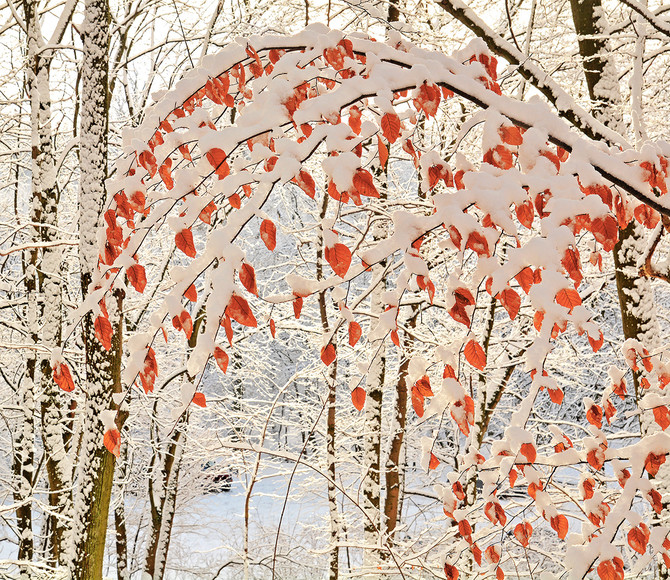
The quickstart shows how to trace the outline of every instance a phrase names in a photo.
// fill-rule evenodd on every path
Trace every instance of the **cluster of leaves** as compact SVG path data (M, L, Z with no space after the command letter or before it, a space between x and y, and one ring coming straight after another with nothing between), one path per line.
M503 484L514 487L521 475L537 512L563 541L569 531L569 519L548 491L548 478L541 467L575 467L586 461L597 475L611 461L623 491L607 501L593 476L582 479L582 509L593 527L571 548L574 566L596 566L602 579L623 576L623 559L601 548L619 528L607 519L627 513L612 506L629 504L638 491L658 513L661 498L644 472L654 476L670 448L665 432L622 449L611 449L601 423L615 421L616 407L610 395L626 395L623 372L615 370L600 402L585 400L585 416L593 435L575 443L556 427L553 446L540 450L527 421L540 392L546 389L554 405L562 405L564 393L544 367L553 342L572 327L597 353L605 338L579 293L585 269L602 267L602 252L611 252L620 230L634 219L647 228L656 228L668 177L667 150L650 146L641 162L620 151L605 151L573 133L547 110L528 107L503 95L497 80L496 60L477 42L448 59L401 42L393 45L313 27L292 38L259 37L210 57L157 103L133 135L110 185L114 200L105 214L106 234L100 248L100 269L85 307L94 310L96 337L109 349L114 332L104 303L113 288L124 285L123 274L137 292L145 292L148 276L139 256L144 239L165 224L173 230L175 246L184 256L184 266L171 270L173 285L147 332L133 338L133 354L125 370L126 381L151 392L159 372L153 345L170 324L189 341L194 331L193 312L204 313L202 326L188 364L189 375L201 374L211 356L225 373L230 359L217 337L222 327L230 345L241 327L258 327L254 304L261 304L255 270L245 256L243 239L259 238L268 251L275 251L281 231L263 208L292 183L318 206L323 195L338 203L337 218L321 227L325 258L333 273L323 281L286 276L289 292L261 297L272 304L291 303L297 320L305 299L365 275L371 266L394 256L403 264L385 296L385 310L366 338L353 310L366 294L339 300L340 320L324 338L320 358L327 367L339 356L334 336L346 323L350 347L362 349L374 338L389 339L400 350L403 331L398 318L406 292L423 292L431 305L439 301L460 331L449 349L435 349L433 359L443 370L439 390L431 386L430 372L421 373L411 388L412 405L419 418L448 412L465 437L475 422L475 403L463 385L465 378L487 371L487 348L478 332L476 304L486 293L504 308L511 323L518 323L521 311L531 312L535 333L523 356L532 381L524 402L513 415L503 438L492 446L488 457L478 450L463 464L459 479L467 479L470 470L490 471L481 496L490 525L505 528L514 522L495 495ZM428 202L396 210L391 217L395 229L386 239L373 239L367 228L351 246L341 240L344 209L350 204L371 221L378 210L384 170L399 156L412 163ZM456 94L484 108L481 159L469 161L461 154L453 168L436 150L423 150L417 138L418 120L437 124ZM482 550L473 536L462 483L458 479L443 490L444 510L479 566L492 565L502 579L503 546L493 543ZM639 344L627 343L623 348L630 368L643 373L642 386L662 394L670 376L666 363ZM453 269L446 281L438 278L422 250L425 239L475 267ZM648 405L662 431L670 425L670 413L664 393ZM627 532L631 548L643 553L649 540L649 528L642 523ZM533 526L526 519L513 527L515 540L524 548L532 542ZM65 362L54 360L54 378L66 391L74 387ZM355 384L351 394L355 409L363 409L366 389ZM587 234L595 249L585 261L577 244ZM118 433L108 433L104 439L110 451L118 451ZM447 562L446 577L457 578L456 566ZM267 318L269 333L276 337L275 320ZM192 402L204 407L204 396L197 392ZM322 162L315 171L306 164L318 157ZM431 453L429 467L435 470L440 460ZM654 546L667 559L667 545Z

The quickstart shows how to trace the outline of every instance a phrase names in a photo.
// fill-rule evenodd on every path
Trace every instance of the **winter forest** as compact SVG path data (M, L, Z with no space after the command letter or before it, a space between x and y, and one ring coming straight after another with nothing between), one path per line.
M670 266L670 4L632 0L0 0L0 579L243 580L444 579L606 580L670 578Z

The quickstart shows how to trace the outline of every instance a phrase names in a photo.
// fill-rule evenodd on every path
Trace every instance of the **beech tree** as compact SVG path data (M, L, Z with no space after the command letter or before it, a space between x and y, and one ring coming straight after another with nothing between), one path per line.
M133 467L128 444L145 429L149 526L134 572L164 577L185 460L198 473L206 457L192 450L189 435L209 410L233 434L219 439L220 448L255 457L248 467L240 566L252 578L251 500L263 456L289 463L285 508L296 469L303 465L317 473L328 501L327 545L329 578L341 576L341 548L361 549L360 573L415 578L419 567L441 577L534 575L536 566L555 577L667 576L670 553L667 514L668 370L650 279L667 280L668 144L645 129L643 72L665 49L647 54L645 42L658 43L668 29L661 12L624 0L635 14L633 41L613 39L619 49L635 48L630 71L603 37L623 24L607 25L600 2L571 3L571 21L587 95L580 102L533 61L535 2L520 45L517 4L510 6L500 26L489 25L458 0L443 0L417 11L394 2L382 12L371 6L344 8L378 21L351 35L314 24L294 36L246 35L212 55L225 5L220 1L196 35L185 12L178 32L202 44L150 69L151 80L135 93L126 71L133 42L124 26L149 10L125 5L109 33L109 5L90 0L83 27L78 140L78 256L63 257L58 231L63 203L56 178L68 150L58 159L48 92L50 64L77 5L68 1L47 44L41 36L39 3L23 2L23 19L8 5L25 34L33 146L30 226L20 248L23 258L6 299L20 311L7 334L25 354L13 379L2 376L12 390L12 489L20 573L68 568L71 577L102 578L109 505L114 502L118 578L131 576L122 482ZM403 18L440 36L434 21L450 13L477 37L451 54L413 45L411 27L391 22ZM443 514L420 539L407 541L402 502L413 494L439 503ZM269 387L267 415L248 392L248 382L273 366L300 367L286 384ZM337 19L338 9L306 3L282 15L284 20ZM405 472L416 449L430 488L406 490ZM185 64L194 67L141 113L155 76L178 79ZM212 410L213 373L224 374L235 400ZM115 87L124 92L122 140L109 124ZM291 410L291 427L276 417L288 388L307 403ZM300 433L296 454L268 441L273 430ZM39 448L43 446L49 507L40 504ZM76 257L76 291L59 274L64 262ZM626 93L619 87L621 77L630 78L630 115L622 115ZM606 278L616 279L616 302L604 296ZM272 575L280 556L278 527L272 553ZM360 470L360 498L346 478ZM287 363L276 354L283 348L299 353ZM18 198L21 163L12 164ZM73 312L64 293L84 302ZM323 442L324 453L308 457Z
M659 432L642 431L632 444L609 445L621 425L613 395L626 399L625 368L606 362L610 379L598 400L583 397L582 433L569 435L554 425L549 440L531 416L546 392L554 405L561 405L565 393L550 372L552 352L565 335L578 334L597 353L606 338L582 298L584 273L616 248L620 232L634 222L661 235L666 208L669 145L659 141L628 149L623 138L561 94L560 104L575 125L618 145L611 147L574 129L545 103L520 101L504 94L498 83L498 63L482 41L474 41L451 56L423 50L396 36L384 42L315 25L292 37L254 36L205 59L148 111L142 124L125 135L123 155L107 188L114 200L105 213L106 233L99 246L99 272L81 310L92 311L98 329L108 327L104 302L127 281L141 293L148 275L142 259L142 246L163 227L171 230L176 248L189 259L169 271L173 286L158 306L146 331L130 338L132 354L123 372L127 392L136 384L150 393L161 373L155 353L172 328L191 338L194 326L188 302L203 313L198 338L186 364L193 383L185 385L176 409L185 414L192 403L207 404L196 386L210 358L224 368L229 359L226 348L244 328L263 326L274 336L275 319L259 320L255 314L262 303L292 308L297 319L304 302L330 291L340 314L325 324L319 359L328 368L358 344L368 344L350 387L353 405L370 409L378 402L366 394L366 376L375 373L382 348L404 349L406 333L426 342L424 356L411 356L407 371L414 410L419 417L448 416L468 440L454 470L438 489L453 539L443 568L448 578L458 577L462 554L470 553L475 567L494 570L499 579L514 568L515 553L533 545L533 535L550 528L563 541L565 555L556 571L581 579L593 568L601 578L623 577L625 570L649 562L634 553L668 559L667 527L648 515L663 510L654 479L668 452L667 368L661 352L637 339L615 338L626 365L640 376L639 414L654 418ZM256 242L273 251L284 232L272 212L279 196L295 196L298 188L318 208L328 196L334 209L312 227L324 244L323 255L333 273L323 278L288 274L263 296L247 249ZM526 335L529 344L515 354L531 379L505 430L485 448L476 442L475 419L485 417L500 396L485 377L493 355L494 312L487 321L477 304L487 295L506 312L506 328ZM456 154L453 164L415 138L419 120L428 127L447 122L457 99L479 107L481 159ZM433 342L402 320L417 298L451 319L449 342ZM382 176L389 159L414 165L422 194L391 196ZM521 512L508 514L500 497L523 480L529 500ZM380 531L379 505L361 506L366 529ZM577 470L582 477L562 479L575 512L552 487L559 475ZM108 420L104 440L111 453L119 453L119 432ZM379 547L402 575L403 565L382 533ZM473 475L484 483L476 500L466 500L465 490ZM441 462L429 441L424 450L425 467L436 470ZM372 299L369 324L356 321L356 307ZM446 273L427 256L449 256L455 265ZM598 248L586 261L578 250L585 237ZM379 472L372 452L366 447L366 468ZM648 503L645 516L632 509L637 498ZM510 531L499 541L498 529ZM376 234L386 224L388 236Z

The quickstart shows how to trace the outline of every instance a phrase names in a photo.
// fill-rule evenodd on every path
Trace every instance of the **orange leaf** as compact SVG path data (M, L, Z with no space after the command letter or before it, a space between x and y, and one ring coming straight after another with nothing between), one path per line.
M321 359L324 364L328 366L335 360L336 356L336 348L334 344L330 343L321 349Z
M522 225L529 229L531 228L533 223L534 217L534 210L532 202L529 199L521 204L516 206L516 214L517 218Z
M207 224L211 224L211 217L214 212L217 211L217 205L211 200L201 211L199 215L199 219L203 222Z
M377 137L378 143L378 147L379 159L381 167L384 168L386 167L388 161L389 153L388 148L379 135Z
M482 347L474 340L470 340L466 345L464 349L464 354L467 361L473 366L481 370L484 370L486 363L486 355Z
M189 300L189 301L194 303L197 302L197 290L194 285L195 284L191 284L185 292L183 296Z
M145 269L141 264L134 264L125 271L129 281L137 292L143 293L147 283Z
M349 343L352 348L356 345L362 334L362 330L360 324L355 321L350 321L348 330L349 336Z
M193 397L192 401L194 404L204 408L207 406L206 403L206 399L205 395L201 392L196 392Z
M437 468L439 466L440 462L438 458L431 452L430 457L429 466L429 470L433 470Z
M369 197L378 198L379 194L374 184L374 180L372 175L369 171L359 168L354 175L352 182L354 188L359 195Z
M659 470L661 465L665 463L666 459L665 454L659 454L649 453L646 459L645 464L645 468L650 475L655 477Z
M229 357L224 350L217 346L214 350L214 357L217 364L223 373L226 374L229 362Z
M445 575L447 580L458 580L459 577L459 573L455 566L451 565L452 564L445 563L444 568Z
M597 570L598 576L603 580L623 580L624 578L623 564L617 566L616 560L622 561L618 558L614 560L607 560L603 561L598 565Z
M537 454L534 445L531 443L523 443L520 448L520 453L526 457L527 461L531 464L535 462Z
M355 408L360 412L363 408L365 403L366 397L366 391L361 387L356 387L351 394L352 402Z
M250 264L244 263L239 271L239 277L241 282L246 289L251 293L258 296L258 291L256 282L255 271L253 267Z
M514 290L510 288L506 288L498 295L501 303L509 315L511 320L515 319L520 309L521 299L518 293Z
M424 375L415 382L414 388L418 390L423 397L429 396L433 396L434 394L431 388L430 384L430 380L428 376Z
M299 320L300 316L303 304L303 298L301 297L297 297L292 301L294 312L295 318Z
M394 113L386 113L381 120L381 126L384 137L391 143L394 143L400 136L401 125L398 115Z
M177 248L178 248L188 256L195 259L196 253L196 249L194 244L193 235L189 228L185 228L175 235L175 240Z
M115 429L110 429L105 432L103 440L104 444L108 451L117 457L119 457L120 453L120 443L121 439L120 434L118 430L114 428Z
M157 172L157 162L155 156L149 151L147 150L140 153L138 159L138 163L143 167L149 172L151 178L153 178Z
M273 222L269 219L265 219L261 224L260 228L260 232L261 238L268 249L268 250L273 251L276 246L276 228Z
M516 538L524 547L528 547L530 538L532 534L533 530L532 525L528 522L518 523L514 530L514 534Z
M98 316L95 321L94 324L95 333L96 337L106 350L111 350L111 342L113 334L113 330L109 319L103 316Z
M333 247L326 247L324 252L326 260L327 260L333 270L339 277L344 278L350 266L352 257L351 253L347 246L337 242Z
M527 295L534 282L532 268L526 267L514 277Z
M270 331L273 339L275 338L276 334L276 328L275 321L272 319L271 318L269 323L270 327Z
M60 364L53 368L53 377L57 385L63 390L67 392L71 392L75 386L68 366L64 363L60 363Z
M315 195L316 187L315 182L311 175L307 171L301 170L297 176L293 180L310 198L314 199Z
M566 307L571 313L574 308L582 303L581 299L577 291L570 288L559 290L559 292L556 295L556 302L560 305Z
M563 514L553 517L551 517L550 522L551 526L557 533L560 539L565 539L568 531L568 521L565 515L561 515Z
M226 315L221 322L221 324L224 328L226 335L230 345L232 346L233 332L230 316Z
M215 170L215 172L219 179L225 178L230 172L229 167L226 161L226 155L224 151L218 148L214 148L206 153L207 160Z
M653 410L654 418L657 424L664 430L670 425L670 411L666 405L655 407Z
M239 295L233 294L226 309L226 314L231 318L244 326L253 327L257 327L257 322L253 314L247 301Z
M642 555L645 554L650 535L649 530L645 524L640 524L640 526L631 528L628 534L628 543L633 549Z

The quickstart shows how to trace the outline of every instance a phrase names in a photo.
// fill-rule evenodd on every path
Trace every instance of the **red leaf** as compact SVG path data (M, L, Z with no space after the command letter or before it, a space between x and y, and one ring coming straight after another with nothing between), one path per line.
M459 577L459 573L455 566L451 565L452 564L445 563L444 568L445 575L447 580L458 580Z
M378 147L379 159L381 167L385 168L387 165L389 154L388 148L379 135L377 137L378 143Z
M268 249L268 250L273 251L276 246L276 228L273 222L269 219L265 219L261 224L260 228L260 232L261 238Z
M655 477L659 470L661 465L665 463L666 459L666 454L659 454L649 453L646 459L645 464L645 468L650 475Z
M221 322L222 327L223 325L228 340L230 345L232 346L233 332L230 316L225 316Z
M499 580L504 580L505 576L505 574L502 568L498 567L496 569L496 579Z
M603 246L604 250L608 252L613 249L618 239L618 225L616 219L610 215L608 215L603 218L597 218L591 221L591 231L598 242Z
M503 306L509 315L511 320L514 320L518 313L520 308L521 301L520 297L516 291L510 288L507 288L499 294L499 298Z
M336 346L332 343L327 344L329 345L324 346L321 350L321 359L324 364L328 366L335 360L336 356Z
M299 320L300 316L303 304L303 298L301 297L297 297L292 301L294 312L295 318Z
M352 182L354 188L359 195L369 197L378 198L379 194L374 184L374 180L372 175L369 171L359 168L354 175Z
M245 326L252 327L256 327L257 323L256 319L251 310L247 301L239 295L233 294L226 309L226 314L239 323Z
M188 256L195 259L196 253L196 249L194 244L193 235L189 228L185 228L175 235L175 240L177 248L178 248Z
M223 373L226 374L229 362L229 357L224 350L217 346L214 350L214 357L217 364Z
M218 148L214 148L206 153L207 160L215 170L215 172L219 179L223 179L230 174L230 170L226 160L226 155L224 151Z
M467 361L473 366L481 370L484 370L486 363L486 355L482 347L474 340L470 340L466 345L464 349L464 354Z
M515 278L519 284L527 295L534 282L533 272L530 267L526 267L517 274Z
M571 313L574 308L582 303L579 293L575 290L570 288L559 290L556 296L556 302L560 305L566 307Z
M431 388L429 376L425 375L417 380L413 388L417 389L420 394L425 397L428 396L433 396L434 394Z
M615 560L620 560L618 557L613 560L607 560L603 561L598 565L597 570L598 576L603 580L624 580L623 562L619 567L616 563Z
M293 180L311 199L315 198L316 185L314 180L310 174L303 170L301 170L297 176Z
M98 316L94 323L95 334L97 339L108 352L111 348L111 342L113 334L113 330L109 319L103 316Z
M628 534L628 543L633 549L642 555L645 554L650 535L649 530L645 524L641 523L639 527L633 527Z
M143 293L147 283L145 269L143 265L135 263L126 270L126 274L130 283L134 287L137 292Z
M206 403L206 399L205 395L201 392L196 392L193 397L192 401L194 404L204 408L207 406Z
M666 405L662 405L653 409L654 418L657 424L664 430L670 425L670 411Z
M197 290L194 285L195 284L191 284L185 292L184 297L188 300L193 303L197 302Z
M168 190L173 189L174 185L173 180L171 176L171 159L168 157L159 169L159 173L161 178Z
M337 276L344 278L350 266L352 257L351 253L347 246L337 242L334 246L325 248L324 254L326 259Z
M484 555L487 561L492 564L497 564L500 559L500 555L498 551L494 545L489 545L484 551Z
M244 263L241 267L239 271L239 277L241 282L246 289L251 293L258 296L258 291L256 282L255 271L253 267L250 264Z
M228 201L233 208L236 209L240 209L241 207L241 199L239 195L240 194L234 193L228 197Z
M433 470L437 468L439 466L440 462L438 458L431 452L430 457L429 466L429 470Z
M599 428L602 428L602 424L603 414L602 408L598 405L594 404L587 410L586 417L588 422L593 425Z
M470 249L475 252L479 256L483 256L490 257L490 251L487 239L480 233L476 231L472 231L469 236L466 244L466 248Z
M151 178L153 178L157 172L157 162L155 157L152 152L147 150L140 153L138 159L138 163L143 167L149 172Z
M523 443L520 448L520 452L527 460L531 464L535 462L537 454L535 447L532 443Z
M381 120L381 126L384 137L391 143L394 143L400 136L401 125L398 115L394 113L386 113Z
M59 387L63 390L67 392L73 391L75 386L68 366L64 363L59 363L53 370L53 376L54 380Z
M522 225L529 229L531 228L533 223L534 217L534 210L532 202L529 199L521 204L516 206L516 212L517 218Z
M365 403L366 397L366 391L361 387L356 387L351 394L352 402L355 408L360 412L363 408Z
M529 522L518 523L514 530L514 534L516 538L524 547L528 547L530 538L533 532L533 528Z
M424 413L424 397L418 389L412 387L411 392L411 398L413 407L418 417L423 417Z
M523 138L521 133L518 127L514 126L501 126L498 130L498 134L503 142L510 145L521 145L523 142Z
M114 429L110 429L105 432L103 440L104 444L108 451L117 457L119 457L120 453L120 443L121 439L119 431L115 427Z
M199 215L199 219L205 223L209 225L211 224L211 217L214 212L217 211L217 205L211 200L201 211Z
M269 323L270 327L270 331L273 339L275 338L276 334L276 328L275 321L272 319L271 318Z
M559 405L562 403L564 397L564 393L562 389L558 388L547 388L547 391L552 402Z
M560 539L565 539L568 531L568 521L565 515L561 515L563 514L553 517L551 517L550 522L551 526L557 533Z
M362 330L360 324L355 321L351 321L348 328L349 338L349 343L351 347L354 347L360 338L362 334Z

